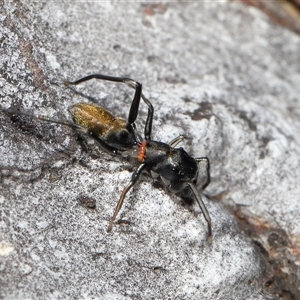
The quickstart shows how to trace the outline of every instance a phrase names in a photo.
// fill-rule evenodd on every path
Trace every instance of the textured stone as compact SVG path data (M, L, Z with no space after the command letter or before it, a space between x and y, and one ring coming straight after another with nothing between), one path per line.
M4 299L248 299L268 299L261 287L263 270L259 257L250 242L238 232L233 216L227 212L222 203L245 205L250 212L269 224L276 224L290 235L294 245L299 245L299 146L299 52L300 40L298 36L281 28L272 26L261 12L237 3L177 3L161 4L84 2L64 3L54 2L28 4L6 1L0 16L1 67L0 90L2 110L12 106L29 113L42 114L58 120L70 120L67 107L80 101L89 101L63 85L63 79L73 80L91 73L130 77L143 83L144 93L153 103L155 110L153 138L166 142L181 134L191 137L181 145L193 156L208 156L211 160L212 182L205 192L204 200L212 219L214 240L210 247L206 242L206 224L196 204L189 208L182 205L177 197L153 186L151 178L143 177L130 193L118 218L123 224L116 225L110 235L105 232L121 191L131 178L131 165L100 151L93 153L83 151L72 129L23 116L13 120L2 111L0 117L1 220L0 243L10 247L8 255L1 255L0 296ZM93 81L79 86L74 89L96 100L116 115L126 117L133 93L124 85ZM147 112L145 105L141 105L138 126L141 132ZM83 198L96 202L96 209L82 206Z

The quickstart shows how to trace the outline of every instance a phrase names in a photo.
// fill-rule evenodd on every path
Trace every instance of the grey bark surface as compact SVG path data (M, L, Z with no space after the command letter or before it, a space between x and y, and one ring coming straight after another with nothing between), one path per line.
M0 13L0 63L1 67L0 88L1 105L0 118L0 208L0 299L268 299L268 295L261 289L263 267L253 246L238 230L233 216L224 208L223 203L246 206L248 211L263 221L287 232L295 248L300 247L299 181L300 169L299 103L300 85L300 39L297 35L270 24L265 16L256 10L237 3L174 3L156 5L133 3L70 2L24 3L6 1ZM14 107L28 113L45 115L57 120L71 120L67 110L70 105L88 100L63 85L64 79L73 80L92 73L129 77L143 83L143 93L151 100L155 110L153 139L168 142L182 133L190 138L181 144L194 157L208 156L211 161L212 180L203 197L213 223L213 242L211 246L206 243L206 223L197 205L183 206L177 197L153 186L151 178L143 177L127 197L118 219L125 222L115 225L110 235L105 231L121 192L131 178L132 166L99 150L96 154L84 151L72 129L36 120L25 116L13 120L3 110ZM117 116L127 117L133 91L120 84L93 81L78 86L74 89L94 99ZM142 103L137 124L141 132L148 109ZM96 209L88 209L79 203L83 197L96 200Z

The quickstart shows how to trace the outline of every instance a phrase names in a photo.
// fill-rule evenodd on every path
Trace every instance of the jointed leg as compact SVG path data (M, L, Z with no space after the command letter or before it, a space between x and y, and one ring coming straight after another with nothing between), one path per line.
M116 155L120 155L122 153L119 149L109 145L100 139L96 136L94 136L92 132L90 132L85 128L73 123L69 122L58 121L42 115L35 115L13 109L7 109L6 112L13 115L22 115L37 119L43 121L57 124L70 127L75 129L92 138L106 151L112 154Z
M179 136L172 140L169 144L170 147L174 148L181 142L185 139L187 138L183 135L179 135Z
M196 199L201 210L203 214L205 219L206 219L208 227L208 237L207 239L209 244L211 244L212 239L212 235L211 220L208 212L203 202L199 192L198 191L196 187L193 183L189 182L186 184L188 184L192 191Z
M109 232L112 230L113 224L117 215L123 204L125 197L127 193L134 185L137 181L142 172L145 168L146 166L145 164L141 164L132 175L131 181L130 182L123 190L117 205L115 209L114 213L111 219L110 220L109 225L107 231Z
M203 190L209 185L210 181L210 163L208 157L198 157L200 158L195 158L195 160L199 163L203 161L207 162L206 163L207 180L206 181L202 186L202 190Z
M146 140L151 140L152 125L153 119L154 109L150 101L142 94L142 98L147 105L148 107L148 113L145 125L144 131L144 135Z
M86 76L75 81L64 81L65 85L76 85L89 80L94 79L107 80L107 81L124 83L131 87L135 89L135 92L133 100L131 106L128 118L128 122L130 123L134 123L137 117L140 100L142 92L142 85L139 83L129 78L123 77L117 77L99 74L92 74L87 76Z
M36 115L24 112L15 109L9 108L11 109L7 109L6 112L11 115L21 115L33 118L51 123L59 124L62 125L77 129L82 131L83 128L80 126L76 124L69 122L58 121L50 118L46 116L40 115Z

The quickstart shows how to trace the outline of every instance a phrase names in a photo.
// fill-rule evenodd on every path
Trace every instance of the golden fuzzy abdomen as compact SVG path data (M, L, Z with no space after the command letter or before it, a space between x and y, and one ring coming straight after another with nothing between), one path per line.
M80 126L84 128L88 131L93 133L96 136L105 140L106 137L113 132L118 131L122 129L126 126L126 121L120 118L117 118L110 113L106 110L99 106L92 104L82 103L73 105L70 109L70 112L72 116L75 123Z

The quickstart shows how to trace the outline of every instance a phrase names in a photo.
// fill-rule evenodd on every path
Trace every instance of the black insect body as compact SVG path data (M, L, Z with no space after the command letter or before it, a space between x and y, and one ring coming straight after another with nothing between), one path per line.
M199 192L196 186L199 170L199 165L202 161L206 163L207 178L202 190L210 183L209 162L208 157L193 158L182 148L175 148L184 138L184 136L180 136L171 141L169 144L152 140L151 137L153 114L153 107L151 103L142 93L142 85L132 79L120 77L115 77L98 74L93 74L72 82L66 81L65 85L76 85L82 82L92 79L99 79L117 82L122 82L135 89L134 97L132 102L127 121L116 117L111 114L103 108L93 104L80 103L75 105L70 108L74 123L68 123L53 120L43 116L38 116L39 119L72 127L88 135L98 142L103 149L115 155L129 158L139 165L132 175L130 182L123 190L108 227L108 231L111 231L113 224L122 205L128 191L135 185L143 171L148 171L155 178L160 178L169 191L183 198L195 198L207 222L208 228L208 241L211 242L212 234L210 217L202 200ZM135 123L138 114L140 99L144 101L148 107L148 114L145 125L143 140L137 131Z
M183 199L192 197L196 199L208 224L208 241L211 242L212 231L211 228L211 220L206 208L196 187L199 169L199 164L204 161L206 163L207 179L205 183L202 187L202 191L210 182L209 161L208 157L193 158L182 148L175 148L184 138L184 136L179 136L168 144L162 142L150 140L145 140L140 143L138 153L135 148L122 153L123 156L129 155L131 157L136 157L140 164L132 176L130 183L123 191L113 216L110 221L108 231L112 229L113 223L123 203L126 194L137 181L143 170L149 171L153 178L159 177L163 182L170 192L174 193L183 198Z

